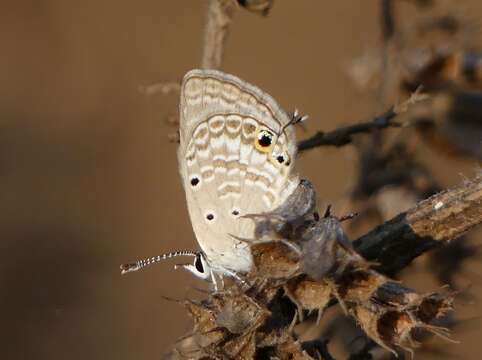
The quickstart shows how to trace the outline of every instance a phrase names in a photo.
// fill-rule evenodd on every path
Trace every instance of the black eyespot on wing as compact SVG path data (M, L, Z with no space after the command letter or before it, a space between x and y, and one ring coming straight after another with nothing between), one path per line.
M258 136L258 144L262 147L269 147L272 143L273 134L272 134L268 131L264 130L266 131L261 131Z
M207 214L206 218L210 221L214 219L214 215L212 214Z
M284 157L281 155L280 155L276 157L276 160L281 164L285 161Z
M202 255L198 254L195 259L194 264L195 267L198 272L203 273L204 273L204 270L201 258Z
M238 210L234 210L233 209L232 214L235 216L239 215L239 211Z
M194 187L198 185L200 180L198 179L200 178L194 177L190 180L191 185Z

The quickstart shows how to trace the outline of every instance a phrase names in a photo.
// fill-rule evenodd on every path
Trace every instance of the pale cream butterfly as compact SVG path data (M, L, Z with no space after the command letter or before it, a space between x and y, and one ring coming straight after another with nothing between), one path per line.
M292 174L296 152L295 133L292 124L304 118L286 113L272 97L256 87L232 75L214 70L192 70L187 73L182 81L180 107L180 143L178 151L179 168L186 195L188 208L194 232L202 252L176 252L158 256L121 266L123 273L136 270L167 258L182 255L190 255L195 257L193 265L181 265L200 278L211 280L217 289L216 276L228 275L239 279L239 275L250 271L253 263L248 243L238 239L253 239L255 223L250 219L243 218L243 215L266 213L281 205L300 183L298 177Z

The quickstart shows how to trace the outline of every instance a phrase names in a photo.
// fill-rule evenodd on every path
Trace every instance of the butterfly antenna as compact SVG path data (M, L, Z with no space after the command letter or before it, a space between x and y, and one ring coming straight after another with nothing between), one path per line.
M120 265L121 275L125 274L129 272L132 272L140 270L146 267L160 262L164 260L180 256L197 256L198 252L186 250L179 251L171 252L164 254L144 259L139 260L133 263L129 263Z
M310 117L307 115L300 115L298 109L294 109L296 110L291 114L291 118L289 122L284 125L278 135L281 135L285 130L287 127L301 123L302 123L308 119Z

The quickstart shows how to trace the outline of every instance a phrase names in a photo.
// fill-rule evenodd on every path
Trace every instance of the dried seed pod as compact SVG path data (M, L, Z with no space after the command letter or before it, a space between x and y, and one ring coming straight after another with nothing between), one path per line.
M284 288L287 296L297 305L301 321L302 319L302 311L306 310L310 312L317 310L319 319L332 297L332 289L329 284L321 280L317 281L311 279L305 275L301 275L288 281Z
M251 251L253 258L254 268L252 276L256 278L273 279L280 279L287 280L299 273L300 268L299 263L299 257L285 244L281 242L271 242L265 243L255 244L251 246Z

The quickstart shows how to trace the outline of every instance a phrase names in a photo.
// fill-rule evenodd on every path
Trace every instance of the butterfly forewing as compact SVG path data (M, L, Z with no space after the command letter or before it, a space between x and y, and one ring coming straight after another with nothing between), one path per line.
M296 148L293 128L284 126L290 122L290 118L271 97L256 87L228 74L212 70L193 70L186 74L182 86L180 108L180 146L178 154L180 170L186 195L189 212L196 237L213 270L222 273L227 271L244 272L250 269L251 257L247 244L235 238L253 239L254 225L251 220L239 217L243 215L264 213L277 206L288 196L297 184L297 180L290 173L293 166Z

